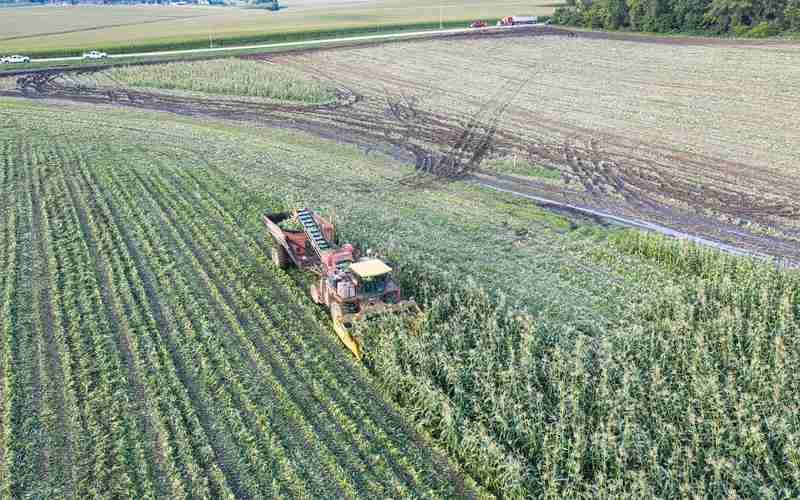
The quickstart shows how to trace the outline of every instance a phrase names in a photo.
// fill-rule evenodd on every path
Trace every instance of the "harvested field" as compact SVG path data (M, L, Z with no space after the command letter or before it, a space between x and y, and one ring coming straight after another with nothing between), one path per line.
M748 244L798 257L800 226L798 159L800 155L800 130L795 123L800 104L800 68L791 62L800 55L800 44L659 45L657 51L648 43L579 37L568 38L515 35L394 44L368 48L269 57L271 61L327 76L366 96L378 99L389 93L416 97L420 110L443 113L453 122L480 111L490 96L510 100L499 125L498 148L503 155L516 154L534 163L557 168L564 176L564 199L678 226L691 226L715 238L736 242L739 233L753 233ZM732 72L725 60L742 65Z

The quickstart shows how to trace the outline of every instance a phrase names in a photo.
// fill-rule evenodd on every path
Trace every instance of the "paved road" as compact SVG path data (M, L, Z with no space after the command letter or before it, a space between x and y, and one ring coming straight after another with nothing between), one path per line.
M380 40L385 40L436 36L478 32L486 30L530 28L530 24L510 27L462 28L393 33L357 36L328 39L287 42L214 48L194 49L149 52L118 54L109 54L107 58L134 58L208 53L208 54L257 49L266 49L343 43ZM72 57L63 57L32 59L31 62L40 63L55 62L80 61L83 57L76 56ZM539 26L544 24L532 25Z

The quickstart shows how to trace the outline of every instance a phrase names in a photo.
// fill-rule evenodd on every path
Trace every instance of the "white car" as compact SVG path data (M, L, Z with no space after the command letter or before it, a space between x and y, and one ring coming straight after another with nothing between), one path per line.
M0 63L5 64L9 64L28 63L31 61L29 57L20 55L14 55L8 56L0 59Z
M93 50L94 51L87 52L83 54L83 59L104 59L108 57L107 53Z

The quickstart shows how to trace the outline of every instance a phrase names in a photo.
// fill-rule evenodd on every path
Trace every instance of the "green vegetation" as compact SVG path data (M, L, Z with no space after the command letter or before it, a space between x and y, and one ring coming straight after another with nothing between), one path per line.
M109 77L116 82L135 87L187 90L215 94L260 97L285 101L298 101L310 103L320 103L329 102L335 99L335 90L330 83L314 80L291 69L266 64L262 62L237 59L222 59L217 60L190 62L182 62L159 65L131 66L115 68L108 73Z
M3 322L3 457L0 484L15 495L56 492L75 497L107 490L134 497L224 496L459 497L450 476L386 408L387 399L481 486L501 498L558 497L796 497L800 483L798 364L800 356L800 274L641 233L601 227L549 213L528 202L463 183L403 185L411 169L385 158L295 132L135 111L77 105L50 110L45 104L6 99L0 111L1 191L0 261ZM272 268L261 213L309 204L336 218L340 237L388 256L404 286L424 306L424 319L415 335L389 320L359 333L369 356L365 367L355 366L330 330L325 312L311 304L300 276ZM40 449L52 458L44 475ZM44 394L39 407L31 394Z
M614 237L614 246L626 254L643 257L675 274L673 284L651 283L659 297L632 308L610 328L587 328L520 313L474 286L430 279L430 273L406 269L407 285L412 287L428 312L418 335L401 335L404 326L388 322L364 334L372 370L384 391L445 446L481 484L505 498L550 497L676 498L696 491L710 497L796 497L800 483L800 455L797 451L800 422L796 410L800 398L794 389L800 381L795 368L800 359L800 273L637 232L626 232Z
M558 181L562 178L558 170L533 164L523 159L517 158L486 160L481 167L487 170L510 174L547 179L554 181Z
M238 225L232 207L237 206L242 193L215 169L241 159L210 154L208 164L192 152L198 147L216 148L206 128L173 122L162 129L163 116L100 115L90 110L58 112L3 99L0 115L0 306L2 399L0 485L4 497L249 498L295 497L316 498L450 498L460 495L451 484L448 470L404 426L342 349L304 296L283 273L271 267L263 243Z
M617 29L627 29L633 31L665 33L673 32L719 34L730 34L742 37L759 38L774 36L782 32L800 31L800 3L796 0L759 0L744 2L733 0L702 0L694 2L686 2L678 0L593 0L577 2L570 0L567 6L556 9L552 19L554 23L594 28Z

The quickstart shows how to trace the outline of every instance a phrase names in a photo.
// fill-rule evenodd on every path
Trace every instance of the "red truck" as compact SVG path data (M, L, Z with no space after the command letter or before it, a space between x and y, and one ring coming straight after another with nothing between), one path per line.
M497 26L507 26L526 25L530 25L535 24L539 21L537 16L506 16L497 22Z

